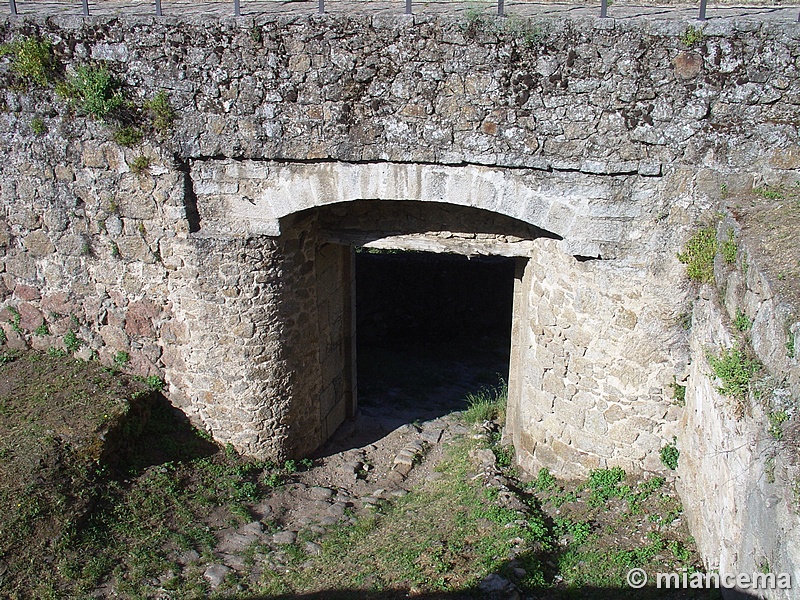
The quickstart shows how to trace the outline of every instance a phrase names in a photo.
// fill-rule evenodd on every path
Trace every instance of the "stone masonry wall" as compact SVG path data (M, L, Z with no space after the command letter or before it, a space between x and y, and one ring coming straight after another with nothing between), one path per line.
M69 76L77 66L103 63L121 83L126 98L140 104L164 90L178 114L174 129L128 149L113 142L113 126L87 117L53 92L14 80L9 56L0 60L0 223L2 327L8 347L58 348L167 380L170 400L220 440L253 455L277 458L306 454L322 443L342 415L348 383L338 375L347 363L346 249L334 250L312 220L283 227L292 212L347 200L378 201L384 181L364 174L394 173L413 194L389 199L457 204L493 210L562 240L537 238L517 286L509 427L526 469L546 466L575 477L599 465L660 470L654 458L660 445L679 435L686 503L701 506L691 518L703 553L743 568L762 553L778 564L793 564L789 534L758 538L756 529L772 515L773 496L788 506L788 480L779 453L773 460L776 485L754 480L719 451L734 435L749 443L762 426L757 409L739 427L726 416L697 356L702 339L725 341L718 323L726 320L695 306L696 327L690 344L679 322L694 295L675 256L701 217L718 209L723 185L731 193L797 181L800 30L796 24L741 19L708 21L539 18L531 21L329 15L228 20L131 17L13 19L0 24L0 42L36 34L52 42L59 76ZM753 347L776 373L797 367L782 359L775 309L748 273L740 305L726 295L727 306L743 306L754 319ZM303 178L314 169L365 186L306 189L302 205L286 208L275 192L288 176ZM689 372L686 413L677 412L667 390L674 377L683 382ZM712 485L726 470L745 477L748 496ZM739 508L734 534L724 533L719 521L731 503ZM131 166L143 155L150 168L136 174ZM704 32L687 44L689 24ZM741 457L741 464L761 464L754 454ZM453 229L445 222L433 234Z
M685 370L688 358L679 316L680 309L669 292L680 279L680 266L668 261L637 269L621 269L597 260L581 262L558 251L554 240L540 239L530 257L521 281L517 301L523 303L523 315L514 345L511 369L519 368L519 379L510 394L509 435L514 442L520 465L530 474L545 466L565 477L585 477L591 469L620 466L628 470L663 471L659 456L662 441L676 435L679 412L671 403L671 383L677 371Z
M686 406L682 410L677 442L679 450L678 483L682 498L702 500L684 504L691 528L708 566L724 573L754 573L767 569L773 573L791 573L793 583L800 580L800 516L798 512L800 481L795 417L800 396L800 367L788 341L797 335L797 317L774 291L773 286L753 254L743 247L737 223L730 218L718 223L718 239L728 240L728 232L737 232L738 256L733 266L718 257L715 271L717 287L703 286L693 307L691 333L692 364L686 382ZM707 357L711 354L718 356L723 348L749 348L765 368L757 375L751 396L744 402L722 394ZM734 318L743 314L753 323L746 336L733 325ZM793 591L774 591L767 595L774 598L797 598L796 585ZM777 424L769 418L778 412L789 416L789 423Z

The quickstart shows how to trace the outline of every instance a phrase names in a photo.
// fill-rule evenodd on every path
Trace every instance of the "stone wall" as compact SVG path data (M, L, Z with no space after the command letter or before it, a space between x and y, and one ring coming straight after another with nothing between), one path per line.
M519 376L510 394L509 434L514 443L520 463L530 474L545 466L566 477L585 477L591 469L620 466L628 470L662 471L659 453L664 441L677 433L678 407L671 405L672 383L675 373L685 369L688 359L684 332L680 325L681 305L675 302L681 267L674 261L654 261L642 268L621 268L599 260L581 261L559 253L553 240L539 240L527 263L519 288L518 302L523 304L520 324L512 348L516 353L512 360L512 369L519 363Z
M509 427L525 469L548 466L562 475L577 476L601 465L660 471L657 452L676 435L682 452L681 478L700 546L709 560L746 568L762 554L777 564L795 564L788 532L758 538L756 528L776 513L781 524L794 518L787 451L752 443L765 426L757 407L741 421L732 420L703 369L701 344L727 343L726 318L709 296L696 303L691 340L680 324L695 294L675 256L698 222L719 210L722 194L797 182L800 33L796 25L743 19L709 21L691 44L684 34L697 21L562 19L512 20L331 15L224 20L137 17L14 19L0 26L2 42L34 34L53 42L59 77L82 65L101 62L121 81L127 100L140 104L165 90L179 117L170 133L147 131L145 142L126 149L113 141L114 125L87 117L53 92L15 81L8 56L0 61L0 193L1 325L9 347L57 348L167 380L170 399L219 440L249 454L277 458L304 455L320 445L354 405L352 375L351 244L365 236L388 247L422 243L450 251L521 256L515 293ZM745 276L727 275L725 305L753 317L753 347L773 373L796 373L781 348L786 338L778 308L756 266ZM319 220L341 208L395 201L377 227L369 226L368 210L351 223ZM486 232L464 226L468 209L491 211L498 226ZM671 399L671 382L688 378L687 407L679 411ZM741 490L718 476L725 472L745 478ZM432 225L418 231L407 226L412 217ZM752 447L727 453L731 439ZM757 477L773 470L774 485ZM133 169L142 156L150 168Z
M774 285L737 234L735 239L740 248L733 266L718 257L715 271L717 287L704 286L693 306L691 333L692 364L686 382L686 407L682 411L677 443L680 450L678 486L683 498L701 500L684 504L693 534L709 567L719 569L721 573L755 573L766 569L774 573L791 573L793 583L800 580L800 546L798 522L800 470L795 419L800 391L800 367L788 341L797 331L796 315L774 292ZM736 400L719 392L720 383L708 361L709 354L719 356L723 348L749 349L763 365L747 400ZM718 239L727 240L729 232L739 232L736 222L728 218L718 225ZM738 315L745 315L753 326L745 332L738 331L733 322ZM798 597L797 590L769 593L770 598ZM777 423L769 417L780 412L790 417L789 423Z

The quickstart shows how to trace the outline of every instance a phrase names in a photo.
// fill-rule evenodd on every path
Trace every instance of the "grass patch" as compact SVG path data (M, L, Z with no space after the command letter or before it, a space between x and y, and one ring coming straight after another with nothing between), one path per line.
M306 569L266 574L263 584L265 593L306 593L334 589L354 590L369 598L398 597L412 589L419 593L447 592L472 588L491 572L505 572L510 556L519 553L526 572L522 586L530 589L546 586L545 569L535 550L552 546L552 538L541 511L531 510L522 520L517 511L500 506L482 484L473 478L475 467L469 457L469 451L477 445L474 440L461 440L449 448L447 460L438 467L443 477L428 483L421 491L411 493L369 516L361 518L351 527L342 527L322 542L323 554L313 559Z
M702 29L689 25L680 37L680 40L683 45L688 48L692 48L697 45L703 42L705 36Z
M161 90L150 100L145 102L143 107L147 114L154 130L159 133L164 134L168 132L173 128L176 115L166 92Z
M777 200L784 199L784 195L783 192L775 188L768 186L753 188L753 193L758 196L765 199L770 200Z
M151 162L150 158L144 155L139 155L130 163L129 167L133 173L140 176L149 173Z
M43 135L47 132L47 128L43 120L39 117L35 117L31 120L30 125L31 130L35 135L39 136Z
M745 332L750 330L752 326L752 321L742 311L737 309L736 316L733 323L735 328L740 332Z
M131 147L138 145L143 140L143 135L142 130L135 126L129 125L115 131L114 136L114 141L122 146Z
M474 393L467 394L467 401L468 407L463 413L463 418L469 423L473 424L491 420L503 421L505 417L508 391L506 382L502 381L499 385L492 387L484 387Z
M696 232L687 243L683 252L677 254L679 261L687 265L687 273L690 279L703 283L712 283L714 279L714 259L717 249L716 230L712 227L705 227Z
M720 250L724 259L727 264L734 264L736 261L738 250L734 235L734 231L730 228L728 231L727 237L720 245Z

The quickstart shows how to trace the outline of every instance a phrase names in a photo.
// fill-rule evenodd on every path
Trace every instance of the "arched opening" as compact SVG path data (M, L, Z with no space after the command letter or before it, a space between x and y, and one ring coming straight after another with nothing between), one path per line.
M434 417L464 407L465 392L483 385L497 385L502 378L514 390L512 325L518 307L515 302L531 243L539 237L557 237L523 222L485 210L432 202L362 200L330 205L293 214L281 221L282 238L298 261L291 268L291 304L299 322L295 333L286 340L296 395L319 400L293 418L307 445L299 452L313 450L331 438L340 424L359 413L373 415L372 430L350 426L347 435L337 434L336 444L327 448L331 452L370 443L401 424Z

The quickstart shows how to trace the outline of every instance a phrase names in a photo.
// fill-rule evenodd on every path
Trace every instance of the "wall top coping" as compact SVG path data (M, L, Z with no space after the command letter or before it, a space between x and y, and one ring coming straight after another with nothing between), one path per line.
M319 23L341 19L370 20L385 26L415 25L432 21L462 22L477 15L483 18L496 16L497 5L488 1L476 9L475 4L464 1L441 1L412 4L413 15L404 15L404 3L398 1L375 0L368 3L363 0L333 0L325 3L326 14L318 15L318 3L311 1L291 3L241 0L240 17L234 17L234 1L170 0L163 3L163 17L155 17L155 1L133 0L107 0L100 4L90 3L88 19L81 14L81 2L53 0L35 3L17 0L18 17L6 15L5 21L55 19L56 24L65 28L80 28L87 22L104 22L111 18L138 23L162 23L189 22L205 25L214 19L250 27L254 21L283 21L308 20ZM698 21L698 5L683 3L675 5L661 1L659 6L630 6L615 4L609 7L608 19L599 19L599 3L591 5L524 2L505 2L505 13L508 17L584 21L597 29L614 29L624 24L641 23L677 22L685 25L687 21L693 21L709 35L730 33L736 31L753 31L764 24L772 28L779 25L800 31L798 19L799 6L726 6L724 0L707 10L708 21Z

